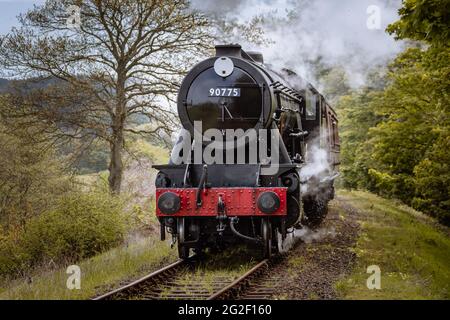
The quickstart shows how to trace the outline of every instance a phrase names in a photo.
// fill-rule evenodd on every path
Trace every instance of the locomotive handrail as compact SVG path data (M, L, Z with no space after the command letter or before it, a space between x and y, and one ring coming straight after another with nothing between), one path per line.
M187 163L186 166L186 168L183 179L183 186L187 187L188 185L189 187L188 181L190 177L189 176L190 170L189 172L190 167L190 163Z
M298 103L301 103L303 98L300 98L296 97L293 95L287 92L277 89L273 91L275 92L273 93L278 94L282 94L292 99Z
M202 189L203 189L206 182L207 176L207 166L206 163L203 167L203 169L199 184L196 195L196 202L197 208L201 207L202 206L201 193Z
M295 133L290 133L289 136L291 137L298 138L303 137L308 135L310 133L307 131L303 131Z

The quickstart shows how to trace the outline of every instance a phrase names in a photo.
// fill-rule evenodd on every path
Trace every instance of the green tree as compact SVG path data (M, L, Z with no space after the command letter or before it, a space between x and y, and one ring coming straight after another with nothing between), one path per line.
M16 229L22 229L30 218L38 215L43 211L51 207L56 200L73 189L70 173L64 165L62 159L57 156L56 149L46 142L48 138L41 134L39 129L30 126L21 128L17 128L3 118L0 111L0 161L1 165L0 174L0 227L6 232ZM0 96L0 110L13 108L6 96Z
M373 153L374 165L372 173L383 187L389 186L388 190L383 191L410 204L417 193L419 198L424 188L417 188L415 177L416 168L424 159L449 126L450 114L449 106L450 70L446 62L450 61L450 49L433 47L425 51L418 48L409 49L400 55L391 66L390 75L392 82L386 89L382 100L377 107L377 111L385 119L370 131L370 142L373 146ZM421 209L433 215L430 210L426 210L421 205ZM388 179L391 183L385 183ZM434 190L439 194L439 190Z
M403 0L403 5L399 12L400 20L388 26L387 31L391 34L395 34L397 39L410 39L424 41L431 43L448 45L450 37L450 30L449 26L450 16L450 0Z
M368 173L372 150L370 145L366 143L369 138L369 129L379 123L381 118L376 111L373 101L379 99L382 94L381 90L376 91L372 89L374 83L380 79L375 80L375 76L371 76L366 87L360 89L340 98L336 106L340 121L341 151L341 163L340 170L342 174L342 185L346 188L362 188L374 190Z
M340 97L349 94L351 90L349 83L347 74L345 70L341 66L337 66L332 68L325 74L320 77L321 81L324 88L323 94L331 105L335 105Z
M414 181L417 191L416 195L412 201L413 206L418 209L428 213L433 216L438 218L443 224L450 225L450 151L450 132L447 127L447 130L439 135L439 137L433 145L427 152L424 158L414 169Z

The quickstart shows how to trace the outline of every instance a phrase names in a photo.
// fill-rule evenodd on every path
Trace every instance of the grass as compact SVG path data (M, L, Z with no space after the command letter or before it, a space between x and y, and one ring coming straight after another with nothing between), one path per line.
M26 279L19 279L9 283L0 289L0 300L56 300L79 299L89 299L143 276L177 259L176 249L171 250L167 242L161 242L153 237L134 240L132 244L119 247L108 251L78 264L81 270L81 290L71 290L67 289L66 283L70 275L66 273L67 267L54 270L36 271L30 284ZM211 255L206 261L199 264L194 273L186 275L186 286L193 281L199 281L203 279L213 279L217 277L236 277L247 271L254 265L256 260L250 256L245 248L237 247L223 252ZM207 287L206 289L212 293L213 287Z
M121 284L140 277L168 263L177 259L176 254L176 250L171 250L167 242L161 242L157 239L153 238L140 238L131 244L122 246L111 250L87 260L83 261L78 264L81 270L81 290L71 290L67 289L66 284L67 280L70 275L66 273L66 268L38 273L32 279L31 283L23 279L15 281L0 289L0 299L15 299L19 300L26 299L89 299L97 295L105 292Z
M340 296L345 299L450 299L450 241L448 229L438 225L433 219L395 201L384 199L369 193L357 191L339 191L340 198L346 201L358 210L358 219L362 228L355 250L357 257L357 262L356 266L351 274L337 283L336 287ZM369 265L378 265L381 270L381 290L369 290L365 284L370 275L366 271Z

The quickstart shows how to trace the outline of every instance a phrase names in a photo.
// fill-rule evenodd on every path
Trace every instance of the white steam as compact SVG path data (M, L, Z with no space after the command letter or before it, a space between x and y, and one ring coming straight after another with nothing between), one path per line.
M318 177L322 176L322 178L329 176L331 172L330 164L329 164L327 151L317 145L314 145L308 149L306 156L306 165L300 169L300 179L302 183L301 188L301 193L304 194L312 188L317 185L316 183L311 181L311 177Z
M243 43L238 34L235 39L247 50L257 50L263 53L265 61L271 64L277 69L288 68L298 73L321 90L320 76L317 75L317 62L325 66L341 66L346 72L351 85L356 87L364 82L367 70L372 66L383 64L402 50L402 43L396 41L384 31L387 25L398 19L397 9L401 7L401 0L343 0L339 1L329 0L234 0L230 1L210 0L193 0L193 6L209 13L222 16L227 19L235 19L242 23L249 21L256 15L262 15L264 19L262 25L265 34L273 43L257 47L250 43ZM369 8L378 8L380 24L378 28L368 28L367 23L372 13Z
M334 238L337 234L337 233L334 227L326 228L322 228L315 230L313 230L303 225L302 229L296 229L294 232L295 239L296 238L300 239L304 242L308 244L314 242L320 241L325 238L329 237Z

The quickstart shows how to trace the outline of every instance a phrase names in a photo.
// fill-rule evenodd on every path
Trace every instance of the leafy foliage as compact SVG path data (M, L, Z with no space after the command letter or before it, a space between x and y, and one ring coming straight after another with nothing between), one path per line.
M55 149L50 145L42 142L46 137L32 126L16 128L0 116L0 162L2 167L0 171L0 230L10 231L25 225L26 221L52 206L55 200L72 190L73 186L70 174L61 163L61 158L57 156ZM13 108L6 97L0 96L0 110Z
M401 19L398 21L390 25L387 29L388 32L396 35L397 39L403 39L407 38L417 40L422 40L430 42L446 43L447 45L450 38L450 29L447 22L450 21L450 12L449 8L450 4L450 0L403 0L403 6L399 11Z
M450 173L450 131L441 134L433 146L428 151L425 157L414 169L414 182L418 192L412 201L413 206L417 209L430 212L440 220L444 222L446 225L450 225Z
M372 102L376 99L380 99L381 91L372 91L369 82L369 86L346 96L340 98L337 107L340 120L341 141L341 165L340 170L343 175L342 183L344 188L366 188L372 190L375 188L370 187L371 181L368 171L368 163L371 158L371 146L363 143L368 140L369 133L369 129L381 121L381 117L377 115Z
M119 198L115 198L103 193L92 193L86 194L80 193L63 198L55 208L30 221L26 228L23 241L24 246L33 261L41 261L47 258L55 260L61 259L61 257L70 258L74 260L91 256L119 243L123 236L125 229L122 213L122 205Z

